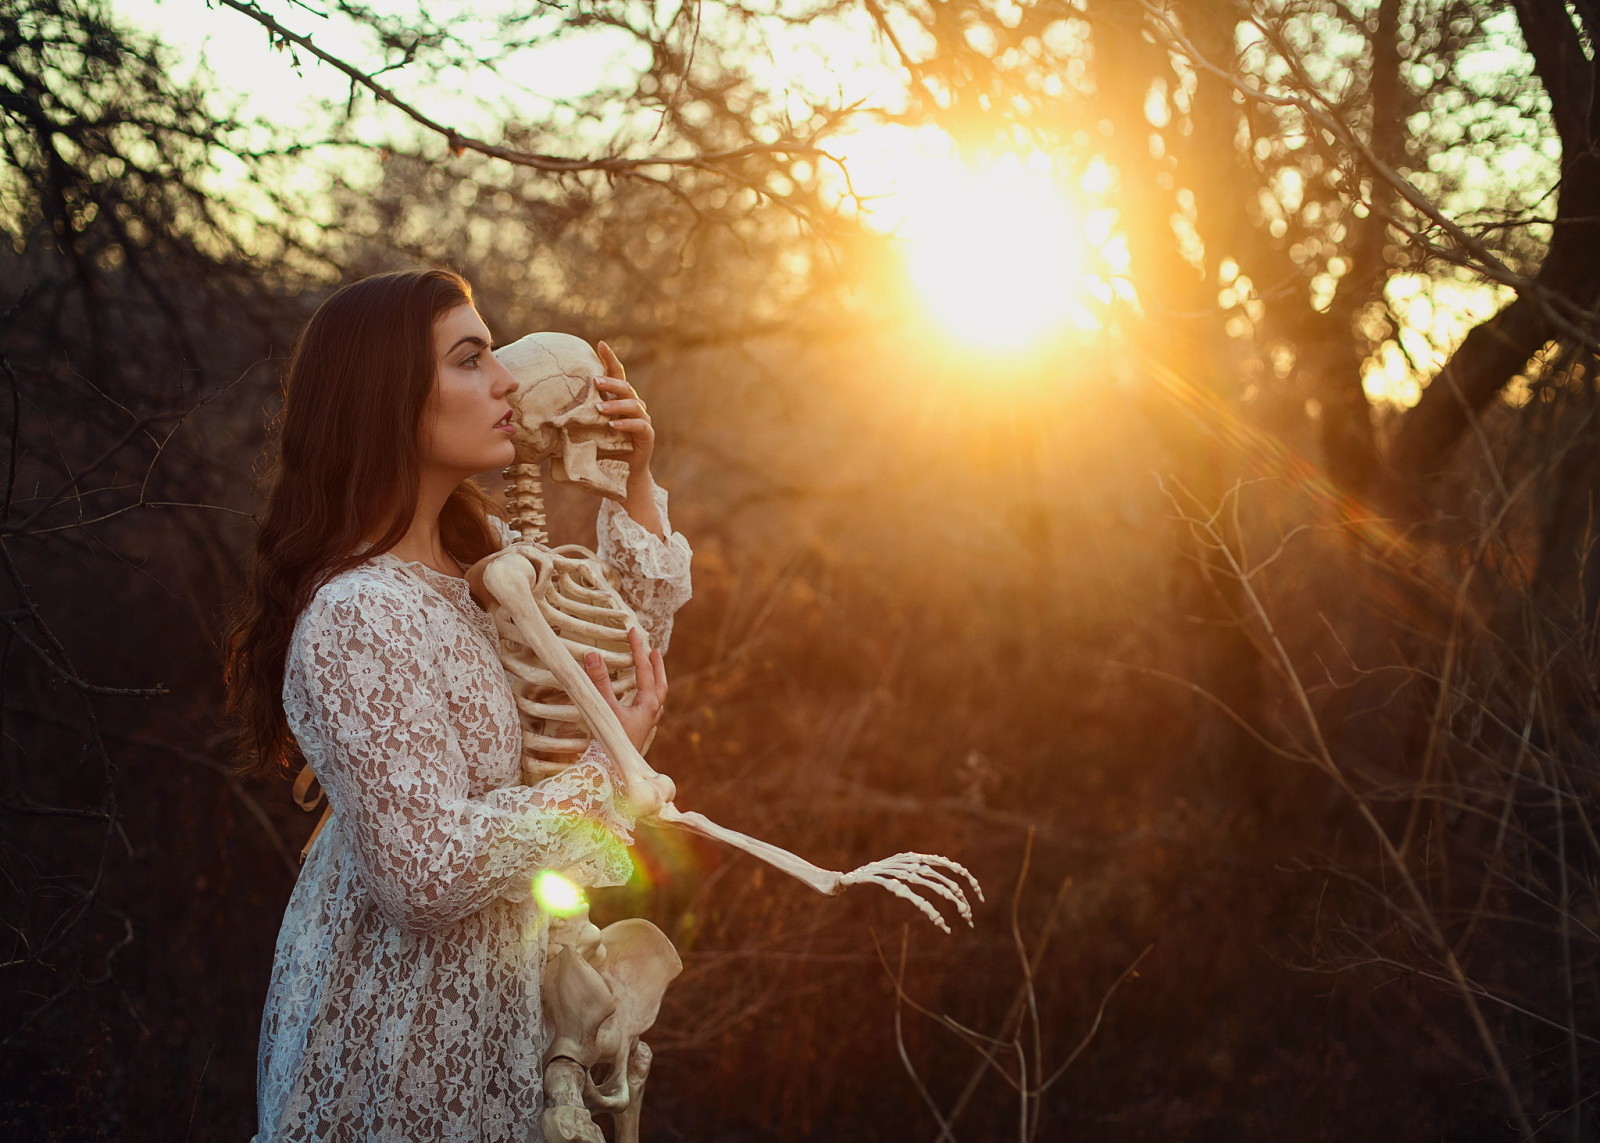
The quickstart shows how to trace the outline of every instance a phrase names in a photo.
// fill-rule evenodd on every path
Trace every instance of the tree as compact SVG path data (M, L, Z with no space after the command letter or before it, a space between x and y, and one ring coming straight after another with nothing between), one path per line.
M1420 1139L1550 1115L1580 1137L1592 1068L1592 773L1600 561L1593 561L1595 233L1593 3L1398 0L892 1L392 10L228 0L206 18L252 23L309 77L336 74L341 88L311 132L240 121L180 84L156 47L73 0L13 0L0 29L10 371L6 746L14 983L25 1042L87 1074L126 1074L82 1043L172 1035L189 1075L226 1076L199 1119L244 1129L250 1000L291 866L281 805L223 778L207 640L243 539L251 455L274 357L317 295L341 276L439 260L466 270L503 333L539 325L637 340L629 365L696 364L662 393L702 413L679 455L702 503L704 610L678 645L694 664L674 747L728 780L703 792L841 849L883 823L962 829L986 868L1012 875L1020 832L1040 824L1035 891L1016 891L1019 931L1050 932L1073 877L1095 878L1074 940L1037 953L1024 972L1044 1047L1100 1017L1070 982L1117 975L1152 940L1130 1028L1106 1027L1101 1070L1052 1104L1024 1094L1032 1131L1083 1127L1075 1112L1209 1129L1197 1091L1235 1110L1253 1089L1208 1069L1256 1054L1306 999L1248 958L1212 978L1208 949L1301 943L1314 963L1389 985L1441 1032L1431 1048L1392 1021L1375 1034L1418 1057L1396 1070L1371 1046L1348 1073L1434 1096L1317 1096ZM1011 417L987 394L940 393L872 339L899 319L882 300L889 243L866 226L837 155L856 126L938 126L975 165L1019 151L1045 155L1128 251L1095 348L1068 364L1093 376L1101 352L1123 368L1092 405L1042 366ZM710 1116L780 1108L787 1137L837 1128L787 1076L813 1052L852 1050L852 1065L817 1077L828 1098L877 1101L861 1132L896 1138L907 1122L864 1029L841 1050L809 987L857 1017L879 1001L851 959L870 955L730 869L707 898L670 886L686 945L711 932L750 973L707 961L686 1049ZM1112 560L1143 611L1085 618L1071 578L1110 544L1071 496L1145 504L1156 466L1180 510L1158 548L1165 581L1127 543ZM151 934L193 933L219 916L255 966L139 1033L136 1015L174 978ZM978 958L1015 952L982 936L951 951L913 950L912 973L968 1026L1021 1035L1009 982L973 983ZM901 1048L936 1096L959 1090L963 1132L1010 1131L1003 1081L942 1056L913 1030ZM601 40L613 54L593 90L543 95L523 52ZM125 1114L172 1129L189 1092L147 1092L67 1122L18 1103L13 1120L89 1136ZM191 913L153 905L192 869L159 828L190 828L208 881ZM1101 442L1056 431L1063 408L1114 419L1133 403L1144 430ZM1343 1051L1379 1018L1342 992L1313 1006L1350 1030ZM800 39L836 47L838 85L790 65ZM1074 448L1096 459L1089 493L1043 467ZM1184 854L1182 875L1111 874L1147 851ZM1253 893L1289 937L1235 925L1231 908ZM1081 740L1099 733L1120 780L1098 785ZM900 77L861 100L848 86L859 61ZM1326 866L1331 890L1276 871L1299 861ZM1106 684L1130 657L1164 681ZM137 698L96 689L160 681L177 693ZM1458 1098L1480 1069L1497 1083L1493 1097ZM1185 711L1162 689L1176 676L1201 700ZM747 1075L753 1042L786 1062ZM1464 337L1439 317L1494 313ZM1283 1132L1266 1109L1239 1136ZM950 750L971 787L950 796ZM1384 387L1422 379L1414 405ZM54 1064L61 1092L88 1087Z

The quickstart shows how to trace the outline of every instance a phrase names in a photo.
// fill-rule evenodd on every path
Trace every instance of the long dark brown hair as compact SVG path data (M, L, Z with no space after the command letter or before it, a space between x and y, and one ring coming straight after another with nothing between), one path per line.
M382 274L345 285L322 303L296 340L283 380L284 400L278 431L278 453L259 527L255 559L227 641L224 673L228 710L241 723L241 772L291 774L302 758L286 723L281 697L288 648L295 621L320 586L341 572L393 547L405 534L414 516L419 488L418 428L435 379L434 321L471 298L470 286L452 271L434 270ZM488 519L494 503L470 480L454 490L439 516L443 545L457 559L472 563L500 546ZM378 536L370 550L356 551L363 539Z

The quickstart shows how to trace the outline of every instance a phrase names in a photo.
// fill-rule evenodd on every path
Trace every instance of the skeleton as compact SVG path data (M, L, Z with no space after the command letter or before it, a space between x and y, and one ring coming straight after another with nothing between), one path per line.
M628 467L621 460L632 448L626 435L612 428L596 404L602 397L593 381L605 372L590 347L580 339L559 333L528 336L498 351L497 358L517 377L515 462L508 470L507 507L513 529L528 543L518 548L537 569L544 593L539 606L551 626L566 634L571 644L601 653L619 699L626 699L635 688L627 631L639 622L608 578L609 569L588 550L576 545L548 548L540 467L548 459L554 479L618 501L624 497ZM530 647L508 615L495 615L502 637L502 661L512 678L524 726L523 777L529 783L558 771L589 744L582 713L569 697L567 687Z
M683 966L669 939L655 926L641 919L624 919L599 930L589 919L586 908L575 915L554 920L543 986L543 1008L554 1037L545 1058L544 1083L549 1106L540 1123L547 1143L605 1143L589 1112L598 1110L615 1116L617 1143L637 1143L643 1090L653 1056L640 1037L653 1024L667 986Z
M586 342L566 334L531 334L496 352L518 383L511 400L517 414L516 461L508 470L507 507L519 541L484 562L481 577L501 639L501 658L513 685L524 728L523 773L528 782L559 771L595 738L608 752L623 779L623 794L634 806L653 809L652 820L726 843L769 864L828 896L858 884L876 885L907 900L946 933L950 927L929 898L951 905L970 926L972 917L963 881L982 899L981 887L964 867L944 857L906 852L847 872L827 871L783 849L675 807L673 782L649 766L581 665L586 654L597 651L606 666L614 694L623 701L636 689L627 632L640 624L593 553L579 546L548 547L539 466L548 459L553 478L619 501L625 496L629 440L599 411L596 382L606 371ZM662 989L677 972L677 957L666 937L645 921L654 938L635 927L628 929L629 952L642 964L657 956L655 971L607 980L604 971L585 972L578 966L598 963L571 944L583 926L554 925L545 988L555 1042L579 1047L546 1055L546 1091L561 1093L560 1113L544 1125L550 1139L568 1143L599 1138L574 1097L581 1089L586 1107L618 1113L619 1130L637 1122L637 1102L649 1065L648 1049L637 1039L653 1020L657 1003L630 992L643 980ZM616 1011L629 1013L629 1055L612 1057L609 1080L597 1086L588 1070L599 1051L588 1046L605 1008L597 981L612 987ZM609 938L601 934L601 963Z

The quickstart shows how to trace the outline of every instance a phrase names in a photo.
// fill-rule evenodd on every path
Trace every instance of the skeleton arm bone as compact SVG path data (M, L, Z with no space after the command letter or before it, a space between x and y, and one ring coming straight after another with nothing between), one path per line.
M981 886L963 866L940 856L905 853L843 873L822 869L777 846L724 827L697 813L683 813L670 803L675 792L670 780L656 773L635 748L610 705L555 632L530 588L525 570L512 561L527 559L543 578L549 570L537 552L513 549L486 562L482 583L511 615L524 643L553 672L624 776L628 796L643 817L655 816L660 822L716 840L754 856L826 895L836 894L852 884L874 884L911 902L947 933L948 925L923 894L947 901L971 925L971 910L960 880L964 880L982 900Z
M683 812L669 802L658 811L654 820L729 845L763 861L825 895L837 895L851 885L874 884L912 903L940 929L950 933L949 926L933 905L911 887L915 886L952 904L969 927L972 923L971 909L962 886L953 874L965 880L982 901L982 889L976 879L960 864L937 855L902 853L846 873L823 869L782 848L717 824L698 812Z
M554 675L617 766L624 782L624 795L639 816L650 816L675 793L671 780L653 770L630 741L620 722L589 676L561 640L528 589L525 570L518 566L519 561L532 561L542 577L548 574L548 566L531 559L524 549L510 549L486 562L482 575L483 585L509 613L525 643Z

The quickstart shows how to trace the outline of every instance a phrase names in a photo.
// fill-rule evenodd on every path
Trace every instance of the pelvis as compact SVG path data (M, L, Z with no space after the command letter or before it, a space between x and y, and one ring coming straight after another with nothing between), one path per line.
M543 1006L552 1041L545 1055L545 1088L550 1105L540 1123L548 1143L598 1143L603 1139L591 1116L597 1112L616 1116L617 1143L636 1143L645 1082L650 1068L651 1051L640 1038L653 1025L667 986L681 972L682 962L672 944L656 926L642 919L625 919L598 930L584 913L552 921L550 951L543 982Z

